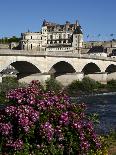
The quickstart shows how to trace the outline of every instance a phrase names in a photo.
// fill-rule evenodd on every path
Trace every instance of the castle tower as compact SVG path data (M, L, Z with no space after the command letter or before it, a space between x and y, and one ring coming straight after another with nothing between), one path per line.
M77 26L73 33L73 37L72 46L74 49L74 51L80 53L81 47L82 49L83 41L83 35L82 31L81 26Z

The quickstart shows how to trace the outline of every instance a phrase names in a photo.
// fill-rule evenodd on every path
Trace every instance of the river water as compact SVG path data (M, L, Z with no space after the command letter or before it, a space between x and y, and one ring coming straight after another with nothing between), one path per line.
M87 113L97 113L99 115L99 119L100 123L97 125L97 129L95 129L101 133L105 134L109 132L111 130L115 130L116 132L116 93L109 93L107 94L100 94L92 96L86 96L79 98L75 99L77 103L81 103L83 102L87 104Z

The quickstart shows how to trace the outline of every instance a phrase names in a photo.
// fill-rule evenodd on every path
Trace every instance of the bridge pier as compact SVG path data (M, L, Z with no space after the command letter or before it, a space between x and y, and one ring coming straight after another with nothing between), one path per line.
M83 79L84 75L82 72L78 72L74 73L67 73L63 75L57 76L56 79L57 80L63 84L65 86L66 86L72 82L72 81L77 80L81 81Z
M107 81L114 80L116 80L116 72L111 73L107 74Z
M105 72L97 72L93 74L88 74L84 76L86 77L90 77L90 78L95 80L96 81L97 81L101 83L105 83L103 84L107 83L107 73Z
M18 81L21 82L29 83L33 80L39 80L43 85L47 79L51 77L51 75L46 73L35 73L37 74L32 74L30 75L19 79Z

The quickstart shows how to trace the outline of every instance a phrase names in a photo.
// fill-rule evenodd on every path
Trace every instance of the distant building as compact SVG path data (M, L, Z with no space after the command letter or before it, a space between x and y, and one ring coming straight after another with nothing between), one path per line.
M113 58L116 58L116 49L113 49L111 54L109 55Z
M45 20L44 19L41 30L40 32L31 32L29 31L21 34L22 39L20 42L20 46L22 50L27 50L44 51L72 51L70 50L79 52L83 45L83 33L81 27L78 23L77 20L74 24L70 24L70 22L66 21L67 22L63 25L58 24L54 23L48 22Z
M82 29L80 25L77 21L74 23L73 24L68 21L65 22L65 24L60 24L49 22L45 20L44 20L42 25L41 28L40 32L30 32L28 29L28 32L22 33L21 34L21 41L20 38L12 37L13 40L14 38L16 42L11 42L10 45L2 44L0 44L0 49L5 49L9 48L15 50L19 50L36 51L40 52L44 51L51 52L70 52L75 53L92 55L96 56L111 57L116 58L116 54L112 51L116 50L116 40L114 39L107 41L84 41L83 38L83 34ZM19 42L16 40L19 39Z
M102 46L94 46L91 48L90 49L87 54L91 55L100 56L107 57L107 52L106 48L105 48Z

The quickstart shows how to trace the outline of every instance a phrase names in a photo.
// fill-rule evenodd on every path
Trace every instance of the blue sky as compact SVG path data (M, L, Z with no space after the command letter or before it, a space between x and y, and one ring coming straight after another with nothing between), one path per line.
M62 24L66 21L70 21L72 23L76 22L75 21L75 20L79 20L79 22L82 27L84 33L85 39L86 40L94 40L111 39L112 37L111 38L110 34L114 34L113 37L114 38L116 38L116 0L1 0L0 3L0 38L3 37L10 37L14 35L20 37L21 32L25 32L29 29L31 31L40 31L41 25L43 20L46 19L46 20ZM87 35L89 35L88 39Z

